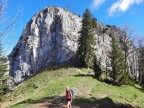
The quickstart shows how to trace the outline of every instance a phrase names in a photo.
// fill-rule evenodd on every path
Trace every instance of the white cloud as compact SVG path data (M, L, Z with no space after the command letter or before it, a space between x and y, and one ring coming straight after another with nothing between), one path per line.
M142 3L144 0L116 0L118 1L113 4L112 5L108 10L108 12L109 16L113 16L119 12L125 12L126 11L133 5Z
M98 8L106 1L104 0L93 0L93 2L91 4L91 8L92 10L96 9L100 9Z

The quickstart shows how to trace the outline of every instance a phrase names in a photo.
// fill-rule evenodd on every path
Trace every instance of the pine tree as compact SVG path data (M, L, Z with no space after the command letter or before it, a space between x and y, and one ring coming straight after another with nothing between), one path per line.
M94 28L96 25L96 20L94 24L94 18L92 18L92 15L88 9L86 9L84 14L83 15L82 23L82 27L79 33L80 33L80 36L78 42L78 52L77 52L80 62L81 66L88 67L92 66L92 64L93 58L95 54L95 50L94 47L96 44L96 42L94 36Z
M7 69L7 65L8 64L4 63L4 57L2 55L2 45L0 42L0 95L3 95L5 92L6 87L7 89L6 79L8 79L4 76L5 72L9 71Z
M112 70L110 74L111 79L112 77L113 83L117 84L121 84L125 83L126 78L126 74L125 69L126 65L124 59L124 55L121 48L118 44L117 41L114 36L111 36L112 40L111 47L112 48L110 53L109 51L111 62Z
M101 66L100 61L97 60L96 56L94 56L93 63L93 69L95 73L95 78L99 78L101 74Z

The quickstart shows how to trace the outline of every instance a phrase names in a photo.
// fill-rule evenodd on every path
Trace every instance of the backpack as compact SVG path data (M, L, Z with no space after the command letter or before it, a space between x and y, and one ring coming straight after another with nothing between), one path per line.
M73 101L75 97L75 93L74 89L71 88L70 90L71 92L72 99Z
M66 92L66 99L70 99L71 97L71 91L69 90L67 91Z

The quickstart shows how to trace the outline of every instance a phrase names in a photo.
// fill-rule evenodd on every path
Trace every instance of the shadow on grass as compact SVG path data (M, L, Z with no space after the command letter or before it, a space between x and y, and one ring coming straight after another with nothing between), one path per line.
M62 68L67 69L73 67L77 67L72 63L65 63L63 64L59 64L50 66L44 69L43 71L51 70L52 71L58 70Z
M93 77L91 78L97 79L93 76L95 75L85 74L79 74L77 75L72 75L75 77Z
M143 93L144 93L144 88L135 87L136 89Z
M128 104L116 103L114 103L112 99L108 98L108 97L100 99L96 99L95 97L88 98L76 97L74 101L72 103L73 108L138 108L140 107L135 107ZM26 100L16 104L10 107L14 107L18 105L25 104L29 104L27 105L32 104L27 108L33 108L37 107L38 108L42 107L47 108L66 108L66 101L64 96L59 97L58 96L54 97L44 98L36 101L31 99Z

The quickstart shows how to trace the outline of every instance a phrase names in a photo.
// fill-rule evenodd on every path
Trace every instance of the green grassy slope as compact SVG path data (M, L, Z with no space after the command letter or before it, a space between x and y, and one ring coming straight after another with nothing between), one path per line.
M95 79L91 76L86 76L80 75L77 68L59 67L52 67L54 68L49 68L40 73L39 73L19 86L10 94L4 97L5 101L1 103L1 107L20 108L24 108L32 104L34 104L45 101L46 100L52 99L59 98L62 103L65 103L65 90L66 86L71 86L69 87L75 88L76 96L75 103L73 103L77 106L80 106L81 102L84 106L86 104L101 106L103 106L107 104L111 105L124 106L122 105L128 106L132 106L137 107L144 108L144 90L138 86L136 85L137 87L128 86L124 86L118 87L119 86L108 85ZM85 72L89 71L86 69L81 69L81 71Z

